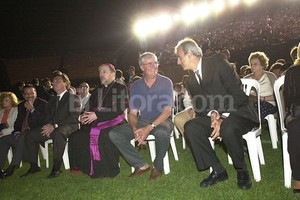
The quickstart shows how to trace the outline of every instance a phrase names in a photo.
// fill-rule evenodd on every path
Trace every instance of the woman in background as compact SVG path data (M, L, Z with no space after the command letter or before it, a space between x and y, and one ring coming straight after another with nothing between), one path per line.
M4 93L0 93L0 109L1 107L0 114L0 179L4 179L5 177L5 173L2 169L4 162L6 159L8 152L9 151L4 151L1 147L5 146L1 143L6 143L6 136L10 135L14 129L14 123L17 117L18 111L17 104L18 106L18 100L15 94L11 92L2 92Z
M276 113L277 112L277 108L275 102L274 94L273 89L274 83L277 78L274 74L268 71L264 71L266 70L269 64L269 59L265 53L263 52L255 52L251 53L248 59L249 64L251 68L252 73L244 77L247 78L251 78L256 80L259 82L260 86L261 112L261 119L263 120L267 115Z
M289 111L286 118L286 122L288 133L288 150L290 157L290 163L292 172L292 176L294 180L294 186L293 193L300 193L300 135L300 118L293 117ZM294 65L287 70L285 75L284 90L284 101L286 106L289 110L292 104L300 106L300 42L298 48L297 58L294 62Z

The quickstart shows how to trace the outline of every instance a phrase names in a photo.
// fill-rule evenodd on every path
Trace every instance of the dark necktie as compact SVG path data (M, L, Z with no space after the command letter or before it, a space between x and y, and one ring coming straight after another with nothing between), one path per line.
M58 109L59 99L60 101L60 96L57 96L56 103L56 111Z
M26 110L26 114L24 119L22 123L21 131L22 133L28 129L29 129L28 121L28 117L30 112L29 110Z

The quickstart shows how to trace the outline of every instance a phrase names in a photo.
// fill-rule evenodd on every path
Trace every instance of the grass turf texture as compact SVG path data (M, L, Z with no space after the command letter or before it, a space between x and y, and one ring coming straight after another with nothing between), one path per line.
M229 175L229 179L214 186L207 188L199 188L200 181L209 175L209 170L198 172L189 148L183 150L181 139L176 140L177 149L179 156L179 161L175 161L171 149L169 151L169 155L171 171L169 175L164 175L157 180L151 181L148 180L150 172L134 178L128 178L131 169L124 159L120 157L121 172L116 178L110 179L92 179L88 176L83 174L72 174L62 166L63 173L58 177L54 179L46 179L51 170L51 163L49 169L45 168L45 161L41 162L41 172L20 179L20 175L28 171L29 165L24 162L22 167L16 170L12 176L4 180L0 180L0 199L6 200L17 199L41 199L45 200L52 199L135 199L143 200L156 199L183 199L187 200L194 199L203 199L207 200L222 199L241 199L245 200L262 199L266 200L287 199L300 199L300 195L296 196L292 193L292 189L285 188L283 182L283 172L281 147L280 143L278 149L272 149L268 131L264 128L262 137L263 143L263 149L265 157L266 165L261 166L262 181L258 182L253 181L252 171L249 162L248 154L245 156L252 181L252 188L246 191L238 188L236 184L236 172L232 165L228 165L227 156L221 145L216 144L216 151L221 161L224 165ZM140 150L140 152L150 164L149 148Z

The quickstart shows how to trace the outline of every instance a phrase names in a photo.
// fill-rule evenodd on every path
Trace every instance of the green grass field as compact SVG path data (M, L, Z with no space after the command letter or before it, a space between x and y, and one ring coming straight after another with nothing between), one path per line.
M300 196L296 196L292 193L292 189L288 189L284 187L282 161L281 144L277 150L272 149L268 132L264 130L263 137L263 148L265 157L266 165L261 166L262 181L258 182L253 181L252 172L248 160L248 156L245 157L248 163L248 167L252 180L253 185L251 189L246 191L239 189L236 184L236 173L232 165L228 164L226 154L220 145L216 145L216 151L227 170L229 175L229 179L214 186L209 188L200 188L198 183L209 175L209 171L198 172L189 149L183 150L181 139L176 140L177 148L179 156L179 161L175 161L171 149L169 151L170 164L171 170L170 174L163 176L157 180L153 181L148 180L150 173L134 178L127 178L131 171L129 165L121 158L120 162L121 166L121 172L115 179L91 179L89 176L81 174L72 174L67 170L63 170L63 173L58 177L50 180L46 178L52 168L45 168L45 162L42 160L42 172L37 173L28 177L20 178L20 175L26 172L29 166L26 162L20 169L17 169L14 175L4 180L0 180L0 200L21 199L41 199L45 200L52 199L137 199L141 200L145 199L184 199L182 200L199 199L211 200L218 199L240 199L244 200L265 199L275 200L288 199L300 199ZM149 150L140 150L146 160L150 162Z

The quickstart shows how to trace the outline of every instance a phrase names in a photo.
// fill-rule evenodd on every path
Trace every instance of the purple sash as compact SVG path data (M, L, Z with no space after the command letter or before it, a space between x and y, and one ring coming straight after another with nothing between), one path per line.
M124 115L125 117L124 113L122 113L115 118L111 120L109 120L97 123L97 125L96 126L91 128L90 133L90 148L91 160L91 164L90 175L92 176L94 173L94 161L100 161L101 159L101 157L98 144L98 140L102 130L116 125L122 122L125 118Z

